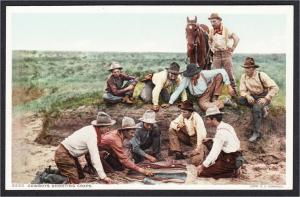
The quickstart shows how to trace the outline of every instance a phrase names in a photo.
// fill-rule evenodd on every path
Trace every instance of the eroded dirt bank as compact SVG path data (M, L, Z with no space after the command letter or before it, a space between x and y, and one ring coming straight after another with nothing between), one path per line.
M90 106L82 106L74 110L65 110L60 112L47 115L29 113L24 115L14 116L13 121L12 150L12 181L15 183L30 183L33 179L37 171L41 170L49 165L55 165L53 159L56 146L59 142L76 130L90 123L95 117L97 111L102 110L106 112L116 119L118 123L112 128L116 128L120 125L123 115L129 116L137 120L140 118L146 109L150 108L150 105L145 105L141 107L129 107L121 105L96 107ZM188 182L192 183L209 184L251 184L255 185L260 184L280 185L285 184L285 111L278 109L272 111L264 121L262 129L264 134L262 139L256 143L250 143L246 140L250 131L251 114L249 110L245 109L233 110L235 109L225 109L224 121L229 123L235 128L241 143L241 147L248 163L244 165L240 179L221 179L217 180L204 178L197 178ZM168 147L167 131L170 121L180 113L176 106L171 108L158 112L156 118L159 122L162 132L162 153L166 154ZM208 129L210 138L214 135L214 129ZM192 169L190 173L194 173Z

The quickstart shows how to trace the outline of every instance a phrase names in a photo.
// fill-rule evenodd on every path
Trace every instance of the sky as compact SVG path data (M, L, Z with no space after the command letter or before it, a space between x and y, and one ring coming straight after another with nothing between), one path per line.
M223 24L240 38L240 42L236 50L237 53L285 53L288 49L288 44L292 27L291 7L285 6L182 6L118 6L96 6L66 7L43 7L38 8L34 7L13 7L8 10L8 36L13 50L49 50L94 51L143 52L186 52L185 28L187 16L197 16L199 23L205 24L211 27L208 18L211 12L218 12L223 19Z

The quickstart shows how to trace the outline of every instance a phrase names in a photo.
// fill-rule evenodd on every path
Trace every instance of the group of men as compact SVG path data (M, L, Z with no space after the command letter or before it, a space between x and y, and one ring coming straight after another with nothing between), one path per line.
M239 86L240 94L239 99L237 87L233 72L232 55L239 41L237 35L227 29L222 23L222 18L217 14L213 13L209 18L213 28L209 32L209 41L213 55L213 70L203 70L195 64L189 64L182 73L180 67L176 62L171 63L169 67L162 71L149 75L146 79L139 98L146 102L152 102L152 110L146 111L138 124L130 117L123 117L121 128L110 131L109 127L117 122L104 112L99 112L96 119L90 125L78 130L61 142L55 154L55 161L62 175L68 177L68 183L79 183L84 176L83 170L92 169L105 183L112 183L111 179L106 176L106 172L128 168L139 172L147 176L153 175L150 170L139 167L137 163L146 160L153 162L162 160L160 149L160 139L161 131L155 119L155 112L159 111L160 107L166 108L175 103L180 95L182 101L178 106L180 110L180 115L170 123L168 132L169 140L169 156L173 156L176 160L189 158L191 163L197 166L198 175L204 177L236 177L242 162L240 148L240 142L232 126L222 121L223 113L219 110L224 107L224 101L220 100L223 85L227 86L229 95L237 100L239 104L248 106L252 109L253 123L253 130L249 141L254 142L261 137L260 128L263 118L267 116L269 104L279 89L275 82L265 73L255 70L259 67L255 62L254 58L246 56L243 67L245 72L241 77ZM111 75L107 81L107 87L103 99L110 103L123 102L129 104L133 103L133 92L138 81L136 77L130 76L122 72L122 65L114 61L110 66ZM186 88L197 101L201 110L205 112L205 121L207 126L216 127L216 133L213 139L206 138L207 134L203 119L195 110L192 102L188 100ZM188 155L182 151L181 143L192 146L192 150ZM84 155L87 162L86 168L82 168L77 158ZM230 100L225 102L225 104L237 105ZM228 43L233 39L233 45Z

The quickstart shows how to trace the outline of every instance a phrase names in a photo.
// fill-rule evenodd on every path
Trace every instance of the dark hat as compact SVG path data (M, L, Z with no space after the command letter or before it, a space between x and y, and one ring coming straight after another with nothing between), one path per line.
M194 111L195 111L193 107L193 103L191 101L187 100L183 102L178 105L179 108L183 110Z
M110 126L115 124L116 122L116 120L111 119L111 118L107 113L103 112L98 112L96 120L94 120L90 123L93 125L96 126Z
M180 70L180 66L175 62L174 62L170 64L169 67L170 68L166 68L169 73L178 74L183 73L178 70Z
M195 64L189 64L186 69L183 73L183 76L186 77L192 77L200 72L202 69Z
M248 68L252 68L250 67L258 68L259 66L260 65L256 65L255 62L254 58L250 57L246 57L244 63L245 64L241 67Z
M208 19L210 20L214 19L218 19L218 20L222 21L222 19L219 15L218 13L212 13Z

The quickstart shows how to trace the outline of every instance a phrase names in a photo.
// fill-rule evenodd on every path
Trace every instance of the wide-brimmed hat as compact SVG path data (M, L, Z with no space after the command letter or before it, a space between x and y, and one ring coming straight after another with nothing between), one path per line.
M96 120L94 120L90 123L93 125L96 126L110 126L115 124L116 122L116 120L111 119L111 118L107 113L103 112L98 112Z
M169 68L166 68L166 70L170 73L175 74L179 74L183 72L180 72L180 66L175 62L174 62L170 64Z
M222 19L219 15L218 13L212 13L208 19L210 19L208 20L217 19L222 21Z
M155 119L155 112L152 110L147 110L143 115L143 117L139 119L141 121L146 123L153 124L157 122Z
M191 101L187 100L183 102L178 105L179 108L183 110L194 111L195 111L193 107L193 103Z
M195 64L189 64L186 69L183 73L183 76L186 77L193 77L194 75L199 73L199 71L200 73L202 69Z
M133 118L127 117L125 116L122 120L122 125L120 129L118 130L123 130L136 129L141 127L137 127Z
M251 67L257 68L261 66L255 64L255 62L254 58L250 57L246 57L244 63L245 64L241 67L248 68L253 68Z
M116 62L112 62L110 65L110 68L107 70L111 71L115 69L120 69L121 70L122 69L122 65L120 63Z
M220 112L219 108L216 106L212 106L214 107L210 107L206 110L206 114L205 117L213 115L222 114L224 114L224 112Z

